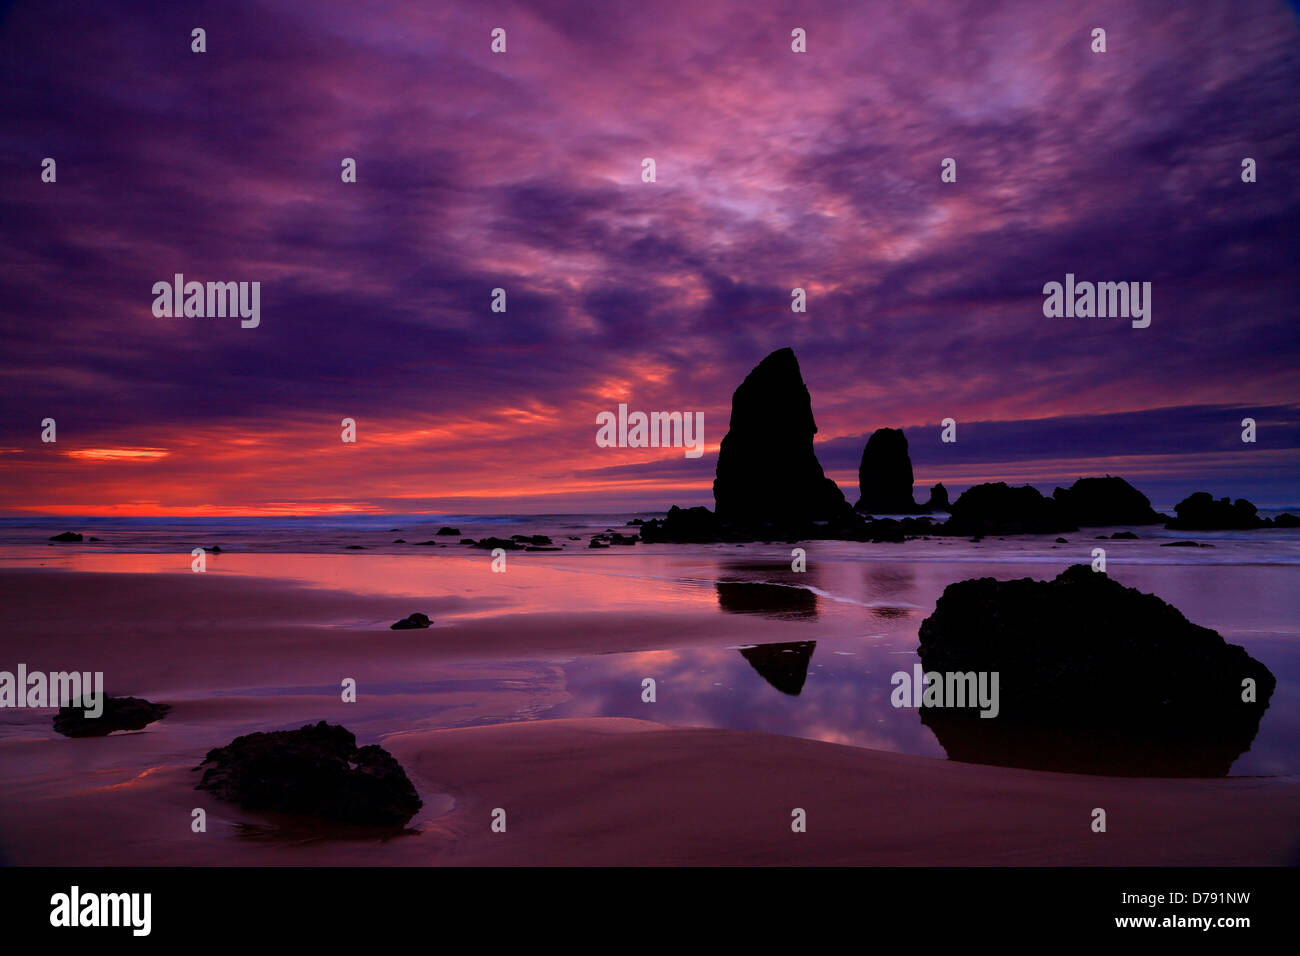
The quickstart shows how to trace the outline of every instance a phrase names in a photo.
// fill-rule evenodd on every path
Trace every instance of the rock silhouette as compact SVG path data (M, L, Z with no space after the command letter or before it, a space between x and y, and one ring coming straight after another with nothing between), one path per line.
M908 451L907 439L901 429L879 428L870 436L864 448L859 468L860 498L854 506L855 511L871 514L909 514L919 511L913 496L913 470Z
M1177 530L1245 530L1269 526L1273 522L1258 517L1256 505L1245 499L1230 500L1226 497L1215 500L1208 492L1198 492L1189 496L1175 506L1176 517L1167 523L1166 528Z
M1057 487L1051 496L1061 507L1063 514L1078 527L1152 524L1162 522L1166 518L1153 510L1148 498L1122 478L1114 476L1079 478L1068 489Z
M405 618L390 625L390 629L397 630L429 628L432 623L431 619L426 615L420 612L416 612L409 615Z
M204 772L197 787L249 810L302 814L366 826L398 826L406 823L423 804L400 764L387 751L376 745L357 747L354 735L343 727L322 722L295 730L253 734L237 737L227 746L211 750L196 769Z
M84 700L61 707L53 719L53 727L56 732L69 737L105 736L116 731L131 731L138 730L165 717L171 710L170 705L153 703L143 699L131 697L104 697L102 713L97 717L84 716L89 704Z
M1252 742L1277 681L1268 669L1213 630L1189 622L1179 611L1156 596L1125 587L1103 574L1076 564L1051 581L975 579L949 585L919 629L921 666L930 673L986 672L999 674L999 716L984 719L971 709L921 708L921 720L935 732L951 759L1050 770L1132 776L1223 776ZM1255 701L1243 701L1245 681L1253 681Z
M809 395L793 351L785 347L766 356L734 392L729 430L721 443L713 489L717 517L725 521L747 524L771 523L780 524L834 519L850 510L842 492L832 480L826 477L813 449L813 437L817 431Z
M950 504L948 492L945 486L941 483L937 483L930 489L930 496L925 506L925 510L932 512L939 511L950 511Z
M946 534L963 536L974 535L1034 533L1055 534L1065 531L1077 531L1077 527L1054 499L1045 497L1035 488L1028 485L1013 487L1003 482L979 484L965 491L951 506L951 517L939 530Z

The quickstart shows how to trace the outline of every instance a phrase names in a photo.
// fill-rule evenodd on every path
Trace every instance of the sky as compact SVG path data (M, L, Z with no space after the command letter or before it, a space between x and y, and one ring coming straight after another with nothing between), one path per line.
M1300 503L1300 27L1285 2L775 2L694 0L571 2L67 2L19 0L0 9L0 513L155 515L604 512L707 503L734 388L769 351L792 346L813 399L819 459L852 501L864 439L879 426L906 429L919 487L1005 480L1050 488L1088 474L1122 474L1164 508L1196 489L1277 505ZM1072 272L1081 280L1151 282L1151 327L1120 319L1044 317L1043 286ZM706 453L597 446L596 415L628 409L704 412ZM154 282L259 281L261 320L154 315ZM956 159L957 182L940 182L941 160ZM807 312L791 311L793 288L807 290ZM1256 160L1257 182L1241 181L1242 158ZM939 441L945 418L957 421L957 442ZM356 159L357 182L341 181L343 158ZM806 30L807 53L792 52L792 29ZM506 30L506 53L489 49L495 27ZM1241 442L1245 417L1256 419L1257 442ZM191 51L193 28L206 30L206 53ZM1091 52L1095 27L1106 29L1106 53ZM343 418L356 421L356 443L341 441ZM56 159L56 182L41 181L44 158ZM491 311L494 288L506 289L506 312ZM44 419L56 420L56 442L42 441ZM655 159L655 182L642 181L644 158Z

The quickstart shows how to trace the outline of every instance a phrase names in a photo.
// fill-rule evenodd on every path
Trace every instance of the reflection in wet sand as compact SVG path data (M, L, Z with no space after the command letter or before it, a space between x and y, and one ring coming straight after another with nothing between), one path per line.
M814 641L803 642L759 645L754 647L740 649L740 653L765 680L779 691L792 696L798 696L806 682L809 664L816 645Z

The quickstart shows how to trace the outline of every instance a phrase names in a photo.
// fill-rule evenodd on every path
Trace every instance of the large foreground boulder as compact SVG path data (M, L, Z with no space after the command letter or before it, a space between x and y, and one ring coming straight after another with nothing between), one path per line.
M1132 776L1223 776L1253 740L1276 683L1271 672L1239 646L1226 643L1216 631L1192 623L1159 597L1124 587L1103 573L1078 564L1051 581L975 579L949 585L921 626L919 653L923 670L945 675L972 672L998 673L999 699L996 718L980 717L978 710L922 707L921 720L934 731L951 759L1041 769Z
M353 734L342 727L321 722L295 730L253 734L237 737L227 746L211 750L197 769L204 773L196 789L208 791L222 799L237 803L244 809L316 816L347 823L370 826L399 826L406 823L423 804L400 764L384 749L374 744L358 748Z
M1052 497L1061 506L1063 514L1078 527L1091 527L1125 525L1143 525L1163 522L1165 518L1153 509L1148 498L1122 478L1115 476L1079 478L1068 488L1056 487Z
M766 356L734 392L728 433L722 438L713 489L716 516L724 521L743 523L793 523L834 519L850 510L845 497L833 480L826 477L813 449L813 437L817 431L809 394L793 351L785 347Z
M870 436L864 448L859 469L860 498L854 506L856 511L871 514L910 514L919 511L913 496L914 477L906 437L901 429L879 428Z
M117 731L135 731L164 718L171 710L170 705L154 703L144 699L129 697L105 697L101 714L97 717L88 717L84 714L91 704L84 699L61 707L53 719L53 727L56 732L69 737L82 737L105 736Z
M1055 500L1044 496L1035 488L1028 485L1013 487L1003 482L979 484L964 491L951 506L951 516L941 529L944 534L967 535L1016 534L1026 533L1052 534L1079 530Z

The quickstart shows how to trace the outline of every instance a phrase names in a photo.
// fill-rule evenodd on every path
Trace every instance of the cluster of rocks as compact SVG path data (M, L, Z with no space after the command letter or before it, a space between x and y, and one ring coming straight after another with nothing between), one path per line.
M854 507L855 511L871 515L915 514L948 511L950 507L947 489L941 482L931 488L929 499L925 504L918 504L914 499L914 477L906 437L901 429L881 428L873 432L865 445L859 468L860 497Z
M527 535L517 534L507 538L489 537L476 540L469 538L462 539L460 543L487 550L496 550L494 549L531 551L544 550L561 550L554 546L551 537L544 535Z
M1169 521L1165 527L1175 530L1250 530L1269 527L1286 528L1300 527L1300 517L1285 512L1273 519L1259 517L1255 504L1240 498L1233 501L1226 497L1215 500L1208 492L1198 492L1189 496L1175 506L1176 517Z
M618 532L608 531L600 534L593 535L588 544L588 549L608 548L612 546L633 546L641 539L635 535L625 535Z

